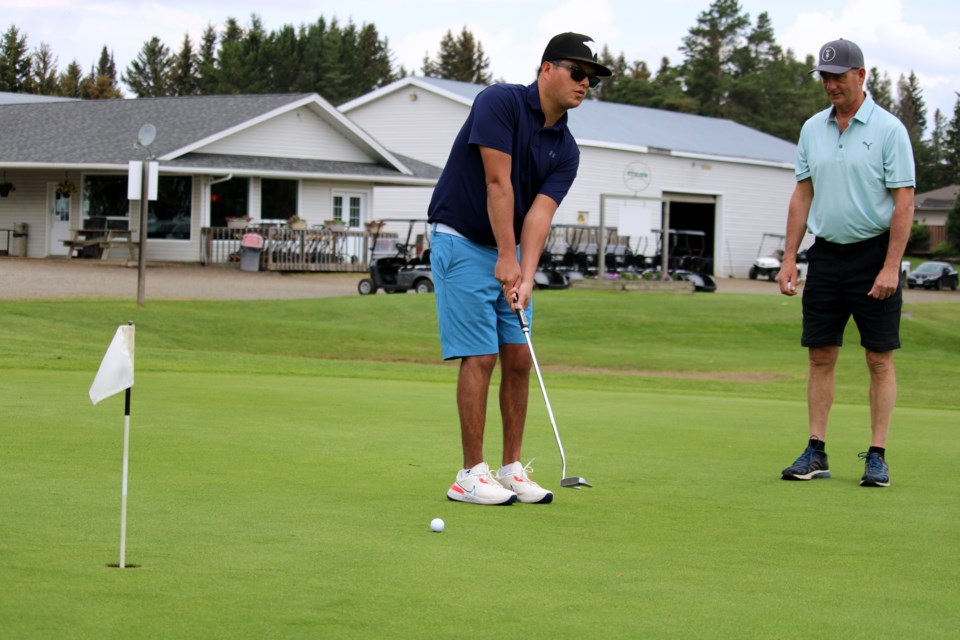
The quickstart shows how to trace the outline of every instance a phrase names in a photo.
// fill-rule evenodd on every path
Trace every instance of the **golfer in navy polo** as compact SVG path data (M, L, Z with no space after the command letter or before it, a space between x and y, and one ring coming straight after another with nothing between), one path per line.
M567 111L580 105L601 77L612 73L597 61L597 46L589 36L566 32L551 39L544 52L536 81L529 85L497 84L484 89L475 100L469 116L457 136L430 203L431 255L443 359L460 359L457 395L464 463L446 494L451 500L477 504L550 503L554 495L530 479L531 468L520 461L532 361L515 312L522 309L532 325L532 293L536 269L556 210L576 178L580 152L567 126ZM500 405L503 429L502 467L494 475L482 455L489 382L499 357L501 365Z

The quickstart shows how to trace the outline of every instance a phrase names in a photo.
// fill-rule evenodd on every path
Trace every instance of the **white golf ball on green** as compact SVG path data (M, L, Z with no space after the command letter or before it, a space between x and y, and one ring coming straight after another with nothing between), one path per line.
M445 525L444 521L439 518L433 518L430 523L430 527L433 532L439 533L444 531Z

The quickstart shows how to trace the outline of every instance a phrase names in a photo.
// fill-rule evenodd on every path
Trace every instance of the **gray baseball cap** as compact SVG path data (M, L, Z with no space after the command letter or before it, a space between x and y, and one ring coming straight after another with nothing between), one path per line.
M811 70L811 73L820 71L829 73L840 74L855 68L864 68L864 59L861 49L850 40L839 39L827 43L821 47L818 60L818 66Z

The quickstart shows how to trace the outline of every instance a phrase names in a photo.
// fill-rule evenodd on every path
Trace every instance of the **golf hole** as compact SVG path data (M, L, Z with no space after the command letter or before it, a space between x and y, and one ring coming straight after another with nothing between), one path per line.
M123 568L128 569L138 568L142 565L134 564L125 564ZM118 563L114 563L106 565L109 568L121 568Z

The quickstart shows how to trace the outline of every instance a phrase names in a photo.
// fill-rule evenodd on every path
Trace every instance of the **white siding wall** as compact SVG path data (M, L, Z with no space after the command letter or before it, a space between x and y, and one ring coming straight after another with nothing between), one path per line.
M623 183L624 168L632 162L640 161L647 165L652 175L650 186L635 195L657 196L665 192L698 195L711 195L717 197L715 226L714 275L744 277L756 255L762 232L784 233L788 203L795 185L793 169L746 165L710 160L691 160L655 154L642 154L582 146L580 168L576 182L559 209L555 219L557 223L576 224L578 211L589 211L589 224L598 225L600 212L600 194L634 195ZM617 225L617 206L608 206L606 225Z
M200 148L196 152L254 156L304 158L352 162L369 162L374 161L308 108L304 107L271 119Z
M415 87L409 87L351 110L346 115L389 150L441 167L445 165L453 140L469 114L470 107ZM410 95L417 95L417 100L411 100Z
M63 180L65 175L63 171L43 171L5 170L6 181L13 183L16 189L5 198L0 198L0 228L12 230L14 223L28 223L28 236L26 246L27 257L44 257L49 255L48 240L48 231L51 224L47 196L48 184L55 184ZM81 197L79 191L81 182L79 172L67 172L66 177L77 185L78 191L71 199L71 224L74 229L79 226L80 206ZM6 234L0 234L0 242L4 242Z
M374 191L374 203L371 218L376 219L397 218L426 219L428 206L434 189L430 187L377 187Z

